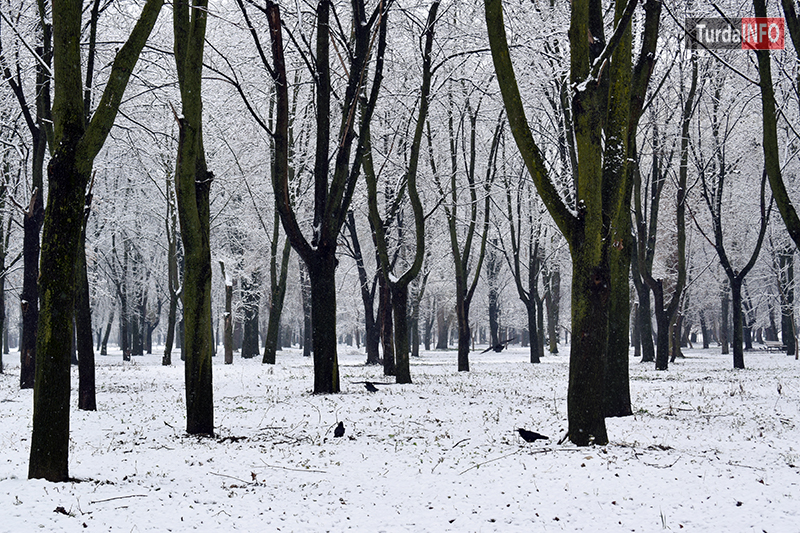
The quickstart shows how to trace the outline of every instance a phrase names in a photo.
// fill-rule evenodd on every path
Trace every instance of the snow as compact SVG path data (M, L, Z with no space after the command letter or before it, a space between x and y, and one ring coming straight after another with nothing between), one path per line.
M0 506L3 510L0 532L39 531L353 531L420 532L657 531L796 531L800 522L800 362L781 353L749 352L744 357L749 370L733 371L731 358L712 350L691 350L667 372L655 372L650 364L630 363L634 416L608 420L610 445L582 448L556 443L566 427L567 355L546 356L540 365L527 364L528 352L522 348L471 357L471 373L456 372L456 351L426 352L412 362L413 385L386 385L373 394L355 381L386 381L380 367L365 367L362 352L340 346L341 395L311 395L312 363L296 350L283 350L274 366L239 358L226 367L218 356L214 363L216 440L185 435L183 369L176 354L173 367L162 367L160 353L123 363L120 354L97 358L98 412L71 411L70 473L77 481L59 484L27 479L32 391L19 391L19 354L5 355L6 373L0 376ZM526 444L515 434L520 426L551 436L549 441ZM345 437L333 438L336 421L344 421Z

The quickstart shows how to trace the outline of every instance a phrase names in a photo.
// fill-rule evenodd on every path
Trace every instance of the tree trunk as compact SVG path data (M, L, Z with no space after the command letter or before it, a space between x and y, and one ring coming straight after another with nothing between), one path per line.
M402 384L412 383L410 372L409 347L408 308L408 286L393 287L391 293L391 299L394 321L394 340L395 370L396 382Z
M791 247L787 247L779 253L779 289L781 309L781 340L783 345L787 347L787 355L795 355L797 350L794 322L794 254Z
M314 394L340 392L337 352L335 271L336 265L335 248L320 248L314 262L308 266L311 289L311 320L313 331L314 355Z
M733 366L737 369L744 369L743 344L743 327L742 304L742 281L739 279L730 280L732 296L732 314L733 336Z
M68 480L70 369L70 358L73 321L75 276L86 190L92 170L93 162L112 126L128 79L161 8L161 0L148 0L137 23L126 42L119 50L114 60L107 85L97 111L88 125L85 120L82 93L80 46L82 3L78 1L53 2L52 7L54 64L53 68L54 92L53 112L54 132L53 153L48 171L49 195L43 230L40 269L41 311L36 343L36 362L29 472L29 478L42 478L55 482Z
M583 251L591 246L573 247L572 320L572 340L570 356L570 373L568 395L569 435L572 442L580 447L593 443L602 445L608 442L604 416L605 394L605 356L607 347L610 286L609 266L592 254Z
M456 312L458 331L458 371L469 371L469 354L471 347L471 333L469 323L469 304L464 297L458 298L457 296Z
M493 239L489 252L486 265L486 272L488 288L488 313L490 337L489 343L492 347L496 345L501 341L498 335L499 325L499 311L498 304L499 294L498 279L502 264L496 252L498 244L497 239Z
M383 351L383 365L384 375L389 376L396 376L394 345L394 336L392 316L391 291L385 278L381 272L378 279L379 301L379 319L381 343Z
M241 282L244 317L243 324L243 336L241 352L241 356L246 359L255 358L259 353L259 323L258 300L259 281L257 273L253 273L252 277L248 280L245 276Z
M303 342L303 357L310 357L313 350L313 336L312 311L311 290L308 275L308 269L304 261L300 258L299 262L300 282L300 286L303 314L303 330L302 334Z
M534 364L540 363L540 359L538 347L539 345L537 331L537 327L536 308L535 303L529 299L524 302L527 312L528 340L530 351L530 362Z
M194 435L214 435L213 413L212 357L213 351L211 308L211 259L210 244L209 195L213 174L207 170L202 137L202 114L201 85L206 22L207 0L194 0L190 6L188 0L178 0L173 9L174 47L182 105L182 115L178 118L179 136L175 178L177 208L184 253L184 285L182 289L184 334L181 356L185 358L185 370L187 433Z
M80 240L75 267L76 271L75 298L75 321L77 337L77 347L79 367L79 379L78 406L80 410L96 411L95 376L95 361L94 357L89 286L85 250L86 223L88 219L91 201L91 194L87 194L86 199L86 206L80 236Z
M729 280L726 278L723 283L721 298L720 334L719 332L721 347L721 353L725 355L730 353L729 344L729 316L730 312L729 287Z
M641 357L641 330L638 323L639 307L638 302L633 305L631 318L632 322L632 329L631 342L634 348L634 357L637 358Z
M41 190L33 190L30 206L23 216L23 285L21 295L22 332L20 342L20 389L34 388L36 352L36 344L39 316L39 279L40 233L44 219L44 209ZM42 134L40 141L41 147L35 146L36 150L34 157L34 176L36 173L37 152L41 149L41 156L44 157L46 142ZM41 176L41 167L39 171Z
M450 321L446 316L444 307L441 304L437 303L436 310L437 341L435 349L440 350L447 350L449 346L448 340L449 340Z
M632 415L629 378L630 312L631 297L629 280L631 267L631 241L633 240L631 230L631 216L628 210L622 209L614 224L616 234L615 247L610 262L611 290L609 304L609 333L605 367L605 395L604 414L608 417L622 417ZM633 179L627 180L632 190Z
M700 318L701 332L703 339L703 349L709 349L709 344L710 336L711 334L707 326L705 315L704 311L700 310Z
M284 242L280 265L280 274L273 273L271 266L271 279L277 274L277 279L273 279L271 290L270 304L267 331L265 341L264 353L262 361L263 364L275 364L276 360L276 353L278 349L281 319L287 284L288 266L291 248L288 238ZM272 261L277 261L276 244ZM277 244L277 231L272 240ZM275 226L277 226L279 222L276 215Z
M71 144L61 145L50 162L48 208L43 230L41 262L41 311L37 343L37 358L34 394L34 413L29 478L42 478L52 481L67 481L68 475L69 418L70 398L70 358L72 351L75 266L78 262L80 234L83 217L84 192L89 179L89 172L78 170L73 139Z
M637 313L635 318L639 332L639 340L641 344L641 363L655 362L655 349L653 341L653 336L651 316L651 306L650 289L647 285L641 278L638 265L637 254L635 250L637 243L632 240L632 245L634 248L632 255L632 279L637 293L638 305Z
M558 265L549 265L544 273L545 291L545 302L548 326L549 350L551 354L558 354L558 336L560 305L560 271Z

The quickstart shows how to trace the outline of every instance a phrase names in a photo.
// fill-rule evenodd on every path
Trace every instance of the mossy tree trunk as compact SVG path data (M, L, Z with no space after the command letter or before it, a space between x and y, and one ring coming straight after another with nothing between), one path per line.
M776 106L771 71L771 54L769 50L756 50L762 99L762 127L763 147L766 171L772 191L775 202L787 228L789 234L797 246L800 247L800 218L790 198L782 177L781 163L779 158L780 148L777 133L777 123ZM800 18L797 14L793 0L781 0L787 27L797 55L800 59ZM753 0L754 9L756 17L767 17L766 0ZM795 91L800 87L800 73L797 74Z
M609 346L609 311L615 285L628 282L627 271L623 280L618 279L620 268L612 269L611 265L619 261L615 223L622 212L631 209L626 167L632 98L645 96L655 51L645 47L637 63L646 65L643 83L632 92L631 31L627 28L637 2L617 3L615 18L616 30L606 45L603 28L602 6L599 0L572 0L570 32L570 82L574 90L571 109L576 159L574 199L565 199L550 177L542 154L533 139L525 114L508 48L500 0L485 0L486 17L495 69L514 138L533 181L544 203L569 244L573 265L572 306L572 337L568 396L569 438L577 445L608 442L604 417L606 368ZM645 24L644 42L656 44L659 17Z
M182 106L182 116L178 118L179 128L179 139L175 178L177 208L184 254L184 282L182 294L184 325L184 336L182 344L182 355L185 359L185 375L187 422L186 429L189 434L214 435L212 364L213 347L211 311L211 274L209 195L213 175L207 168L202 138L202 110L201 87L205 33L207 18L207 0L178 0L173 7L174 46Z
M81 229L86 191L94 159L101 148L112 126L131 72L160 12L162 0L148 0L129 38L119 50L113 63L108 81L96 112L87 124L84 110L80 47L82 4L81 0L66 0L53 3L54 98L53 103L54 149L49 168L49 193L43 229L40 273L41 311L37 338L36 371L29 471L29 478L43 478L50 481L68 481L70 373L70 357L72 346L74 295Z

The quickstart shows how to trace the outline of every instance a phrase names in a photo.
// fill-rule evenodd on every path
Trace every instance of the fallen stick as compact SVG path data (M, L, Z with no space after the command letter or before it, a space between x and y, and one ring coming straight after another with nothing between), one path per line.
M88 502L91 504L94 504L106 502L116 500L130 498L141 497L145 497L148 495L144 494L134 494L136 495L131 495L114 497L98 500Z
M326 473L326 471L319 470L313 469L308 469L296 468L286 467L278 465L271 465L262 461L265 466L270 468L279 469L290 471L303 472Z

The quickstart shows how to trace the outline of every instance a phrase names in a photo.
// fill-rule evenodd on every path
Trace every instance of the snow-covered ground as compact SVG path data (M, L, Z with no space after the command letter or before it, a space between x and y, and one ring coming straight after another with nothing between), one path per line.
M631 389L635 416L608 420L610 445L579 449L568 443L556 444L566 427L567 349L535 366L526 362L527 352L517 346L500 354L472 355L470 373L457 373L455 352L426 352L412 363L413 385L389 385L372 394L354 381L384 381L381 368L363 366L364 355L349 347L340 347L341 395L312 396L312 363L293 350L283 351L274 367L238 358L229 366L214 358L216 439L186 436L182 364L162 368L159 355L140 357L124 364L119 355L97 358L98 412L72 411L70 473L76 481L58 484L27 479L32 392L18 390L18 354L5 355L6 372L0 379L0 531L204 531L527 532L550 531L737 531L800 532L800 362L781 353L746 352L747 371L733 371L730 356L720 356L717 350L691 350L667 372L655 372L650 365L631 362ZM552 438L529 445L516 435L517 426L535 430ZM345 437L333 438L336 421L344 421Z

